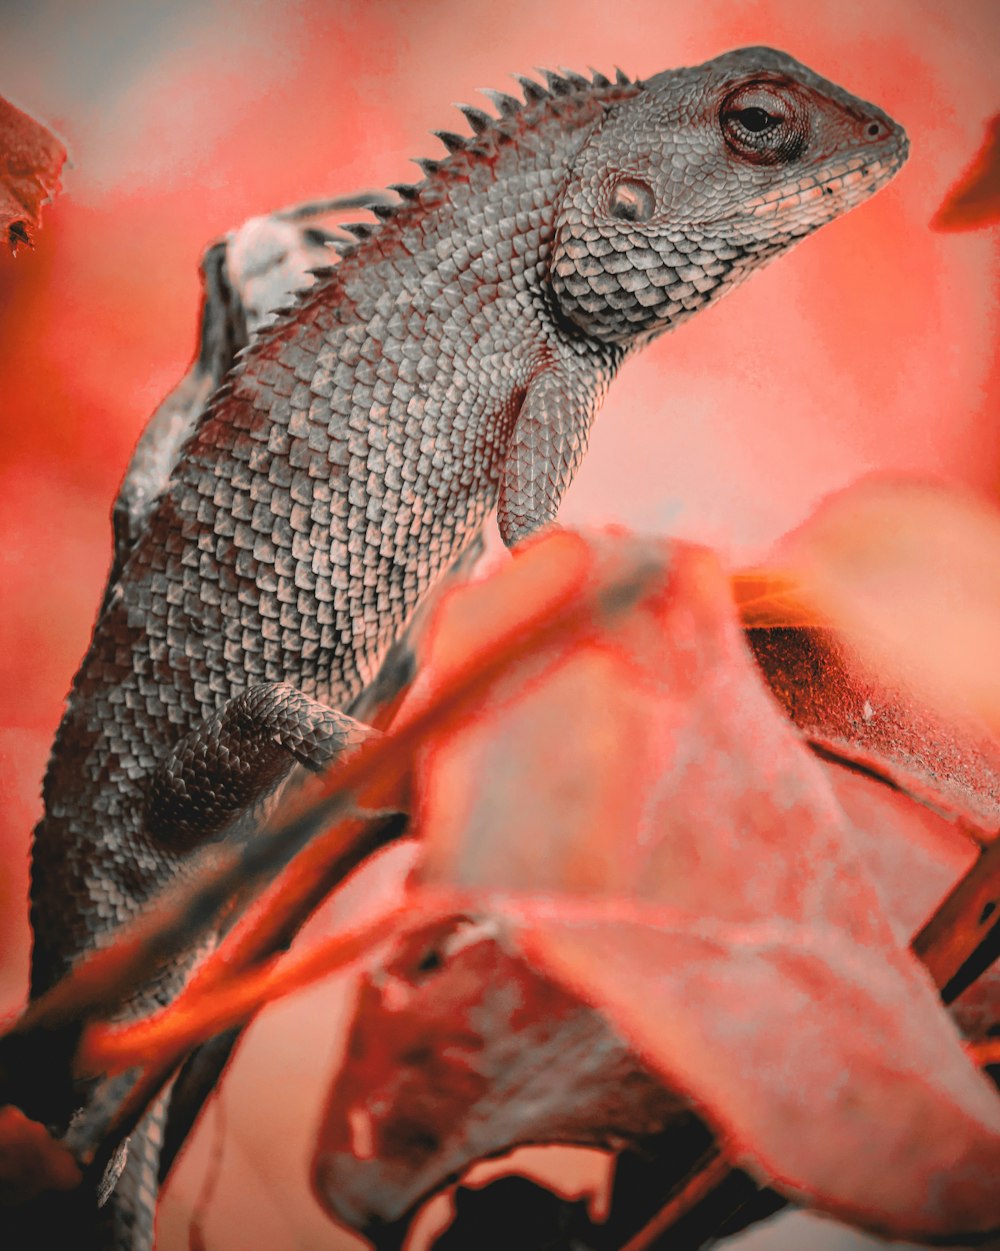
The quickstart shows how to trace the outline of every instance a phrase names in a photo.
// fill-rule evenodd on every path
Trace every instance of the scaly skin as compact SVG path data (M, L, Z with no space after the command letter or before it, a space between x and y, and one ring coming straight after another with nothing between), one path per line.
M550 76L548 89L525 83L526 104L498 96L499 121L467 109L474 137L443 136L451 154L374 227L278 322L260 333L206 410L124 558L75 681L44 784L45 815L35 834L32 886L33 994L44 991L116 925L136 915L181 868L198 833L218 834L219 813L190 812L181 838L150 807L150 795L171 788L179 742L251 686L283 682L335 709L349 708L435 583L465 550L495 507L508 545L550 521L585 451L590 424L616 371L629 353L691 315L807 234L864 200L887 181L906 158L906 136L890 119L779 52L754 47L640 82ZM130 1200L125 1173L118 1246L148 1246L148 1194Z

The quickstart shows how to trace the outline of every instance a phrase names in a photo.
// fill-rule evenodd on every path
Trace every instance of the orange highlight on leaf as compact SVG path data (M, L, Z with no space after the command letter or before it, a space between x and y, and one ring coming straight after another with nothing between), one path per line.
M746 629L761 628L820 627L830 624L816 608L808 604L799 575L777 568L760 567L736 571L730 578L733 597L743 625Z

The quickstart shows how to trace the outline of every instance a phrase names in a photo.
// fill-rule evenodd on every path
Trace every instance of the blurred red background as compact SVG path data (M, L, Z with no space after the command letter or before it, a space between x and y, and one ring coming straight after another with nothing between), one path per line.
M712 544L737 561L754 559L828 493L876 466L951 476L992 494L999 478L998 241L996 231L935 235L927 224L949 186L968 164L999 105L1000 7L992 0L945 5L935 0L618 0L560 0L236 3L218 0L143 7L124 0L42 0L5 11L0 49L0 92L59 131L72 153L62 195L45 213L35 252L0 258L0 560L5 591L0 644L0 1010L16 1008L26 985L27 836L40 811L40 778L68 684L87 642L110 554L109 507L131 447L150 412L187 367L193 348L199 294L197 264L205 245L247 217L302 199L412 179L412 155L438 155L430 128L461 128L450 101L474 101L477 86L510 87L506 75L539 65L612 68L643 76L748 43L772 43L890 112L911 133L912 160L887 191L628 366L604 405L587 461L562 511L570 524L615 520ZM330 1227L305 1192L305 1163L324 1071L336 1046L338 1006L327 992L313 992L267 1014L254 1033L228 1099L228 1161L208 1223L211 1247L331 1246ZM186 1245L185 1214L197 1181L197 1164L186 1167L165 1209L161 1246ZM239 1220L225 1218L225 1195L240 1203ZM813 1229L809 1246L835 1244Z

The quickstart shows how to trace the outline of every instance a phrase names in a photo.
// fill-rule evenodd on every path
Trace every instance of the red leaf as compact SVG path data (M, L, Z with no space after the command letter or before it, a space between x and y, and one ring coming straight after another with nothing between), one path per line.
M47 129L31 117L0 97L0 231L14 253L19 243L32 245L31 232L38 227L41 205L51 199L60 187L59 175L67 155L64 146Z
M961 824L971 840L978 844L992 840L1000 823L1000 743L977 718L943 715L916 697L912 688L891 680L893 670L864 665L844 634L827 628L750 629L746 636L768 684L788 716L813 744L835 758L854 762Z
M471 889L520 923L522 938L539 962L603 1011L668 1083L701 1106L724 1140L731 1159L798 1200L883 1232L921 1236L989 1229L1000 1225L1000 1097L969 1060L931 982L886 914L852 829L818 763L795 736L760 683L735 621L727 581L710 554L687 547L660 548L663 580L614 632L595 627L593 641L550 657L545 679L512 671L488 701L481 721L425 753L417 812L428 846L425 881ZM628 543L619 541L619 560L630 559ZM600 560L614 566L604 539Z
M475 1161L529 1143L568 1142L598 1145L659 1130L678 1110L678 1101L639 1065L598 1014L524 964L498 923L452 918L407 937L386 962L363 981L345 1061L331 1090L313 1163L313 1185L320 1202L336 1217L362 1230L401 1219L432 1192Z
M1000 669L994 661L1000 623L1000 511L971 494L930 482L871 476L826 499L813 516L782 542L780 556L784 569L797 583L799 600L843 632L873 672L932 701L948 716L977 714L995 731L1000 730Z
M931 223L931 228L944 231L969 230L985 226L1000 220L1000 115L990 119L983 143L973 162L949 192Z

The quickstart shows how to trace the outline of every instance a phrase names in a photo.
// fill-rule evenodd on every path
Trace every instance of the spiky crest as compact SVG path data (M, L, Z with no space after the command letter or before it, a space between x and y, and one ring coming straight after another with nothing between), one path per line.
M468 147L468 137L457 134L458 133L442 130L436 130L431 133L441 141L447 149L449 153L453 153L463 151Z
M475 136L481 134L494 124L495 119L485 112L470 105L460 104L455 106L461 111L468 121Z
M560 74L542 70L548 89L533 81L519 78L525 97L523 102L504 93L483 91L496 105L499 116L494 117L469 105L457 105L467 119L473 133L467 138L448 132L438 134L449 150L449 156L442 160L415 158L426 178L419 185L397 184L390 188L400 197L396 205L368 197L365 205L379 220L369 223L350 223L338 227L354 239L332 241L327 246L344 260L353 257L382 231L384 223L403 211L415 209L422 194L446 180L459 164L489 152L492 142L510 141L516 133L514 120L527 111L549 109L558 111L567 97L593 91L608 92L612 99L624 88L642 89L641 81L633 82L618 68L614 83L593 69L591 79L565 71ZM236 356L230 374L204 407L199 423L207 422L232 392L234 384L256 354L265 350L273 337L297 322L303 305L316 298L326 284L337 279L339 264L310 270L317 282L295 294L291 305L273 311L271 319ZM461 146L452 147L449 140L461 141Z
M522 115L536 109L560 109L567 98L593 91L614 93L621 88L641 87L617 68L615 82L592 68L591 79L564 68L558 71L539 69L546 86L527 76L513 75L523 91L523 100L499 91L480 89L496 108L497 117L465 103L456 106L468 122L472 133L468 136L445 130L433 132L446 147L448 154L444 159L414 158L425 178L417 184L398 183L390 187L399 197L398 203L388 203L377 196L358 206L368 208L378 220L370 223L350 223L338 227L354 238L334 241L327 245L343 259L355 256L359 249L380 233L383 224L415 205L423 192L455 171L459 162L488 154L493 142L505 142L515 137ZM318 282L335 275L337 266L316 271ZM317 292L314 286L301 294L304 300ZM287 314L294 316L296 310L294 306Z
M510 117L520 112L523 107L523 103L515 97L497 90L488 88L480 88L480 93L486 97L494 106L502 119Z
M523 100L503 92L487 89L481 91L495 106L497 117L464 103L456 106L469 123L471 134L463 135L446 129L432 132L447 149L448 156L443 159L413 158L425 177L423 182L416 184L395 184L390 188L401 198L397 204L372 203L369 209L379 218L366 235L354 227L347 227L362 243L377 233L379 224L396 216L398 212L417 201L427 185L449 174L454 167L451 157L485 155L489 150L490 138L502 141L513 138L512 122L526 111L539 107L559 107L552 103L571 96L594 91L613 91L617 88L637 86L618 68L614 82L594 69L590 79L569 69L557 71L543 69L538 71L546 80L547 87L525 75L513 75L523 91ZM357 250L352 243L340 252L345 257Z
M591 80L575 72L564 67L560 67L560 72L575 90L584 90L592 88L593 84Z
M426 158L411 158L414 163L418 165L425 175L425 178L430 179L434 177L442 167L445 162Z
M547 85L550 93L555 96L559 96L568 95L573 90L572 86L568 80L560 74L547 69L542 69L541 71L546 80Z
M524 95L525 101L528 105L550 98L550 93L536 81L524 75L514 74L514 78L521 87Z

